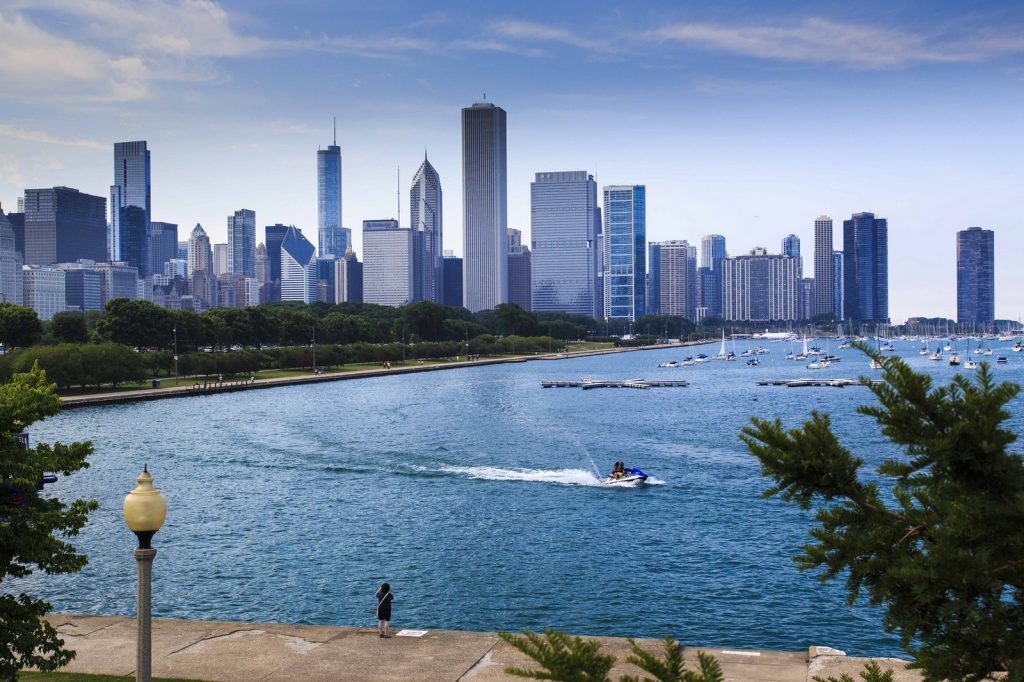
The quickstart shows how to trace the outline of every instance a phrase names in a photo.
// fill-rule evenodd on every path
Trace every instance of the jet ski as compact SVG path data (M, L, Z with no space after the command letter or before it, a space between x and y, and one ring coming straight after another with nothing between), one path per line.
M636 468L627 468L623 469L620 476L616 476L612 474L602 481L602 485L608 485L626 487L637 487L645 484L648 478L647 474Z

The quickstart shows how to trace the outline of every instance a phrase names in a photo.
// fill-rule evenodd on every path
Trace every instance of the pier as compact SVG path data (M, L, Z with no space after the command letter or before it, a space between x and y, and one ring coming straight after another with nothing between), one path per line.
M847 386L865 386L885 383L883 380L868 380L845 378L823 378L819 379L813 378L800 378L798 379L791 379L761 380L757 382L758 386L812 387L832 387L843 388Z
M585 390L600 388L621 388L644 389L655 387L689 387L689 382L682 380L656 380L650 381L642 379L620 380L599 380L583 379L579 380L541 381L542 388L581 388Z

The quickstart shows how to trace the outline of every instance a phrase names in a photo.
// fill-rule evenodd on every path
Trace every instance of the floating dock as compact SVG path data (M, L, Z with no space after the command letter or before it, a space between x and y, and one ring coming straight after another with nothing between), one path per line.
M600 388L622 388L645 389L655 387L686 387L690 384L684 380L656 380L650 381L642 379L620 380L603 380L581 379L583 380L541 381L542 388L581 388L585 390Z
M801 378L788 380L781 379L777 380L762 380L757 382L759 386L813 387L834 387L843 388L847 386L864 386L884 383L884 380L867 380L844 378L819 379L813 378Z

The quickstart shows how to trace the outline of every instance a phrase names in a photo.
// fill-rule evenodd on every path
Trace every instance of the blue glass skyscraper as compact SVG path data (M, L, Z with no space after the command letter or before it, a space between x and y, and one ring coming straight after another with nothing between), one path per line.
M425 152L424 161L414 175L410 189L410 211L411 227L417 234L417 266L415 275L418 281L417 289L422 300L440 303L444 300L444 266L443 243L442 191L439 175L427 159Z
M994 232L976 226L957 232L957 322L962 325L979 325L982 329L994 322Z
M129 206L135 206L145 211L146 239L150 234L149 223L151 219L151 179L150 156L146 140L114 143L114 183L111 187L110 220L107 243L110 260L124 260L125 256L121 252L122 238L121 233L122 209Z
M604 315L608 318L622 318L632 320L645 313L646 262L645 185L609 186L604 188L604 241Z
M318 228L319 256L325 257L341 258L345 254L351 238L351 231L341 227L342 169L342 160L339 147L336 142L336 128L334 142L325 149L317 150L318 201Z
M844 288L844 319L866 322L888 322L888 263L887 220L875 217L872 212L855 213L850 220L844 220L844 262L843 266Z
M531 231L532 239L531 268L532 310L572 312L599 318L604 316L597 290L600 259L597 237L601 230L596 181L585 171L535 173L535 180L531 185Z
M255 278L255 253L256 249L255 228L256 223L254 211L247 209L240 209L227 219L228 235L228 245L227 272L244 277Z

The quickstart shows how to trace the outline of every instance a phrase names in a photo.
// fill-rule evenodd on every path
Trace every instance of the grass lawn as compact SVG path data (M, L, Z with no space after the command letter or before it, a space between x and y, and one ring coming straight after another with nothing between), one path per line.
M134 675L130 676L93 675L91 674L56 672L42 672L24 671L19 673L19 679L29 682L133 682L135 679ZM164 678L153 678L162 682L200 682L195 680L191 680Z

